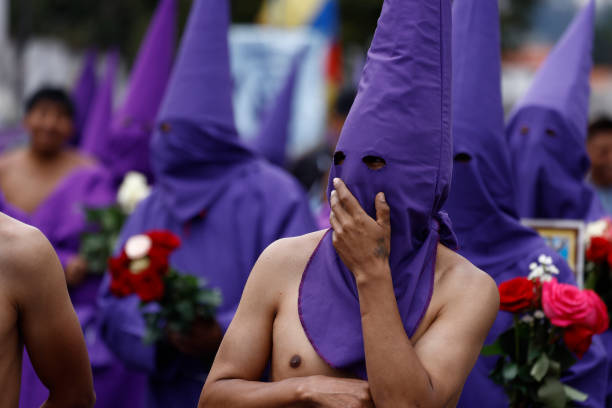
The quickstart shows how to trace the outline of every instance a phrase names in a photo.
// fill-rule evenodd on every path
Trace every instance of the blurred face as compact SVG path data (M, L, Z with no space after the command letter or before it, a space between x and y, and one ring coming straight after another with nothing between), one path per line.
M30 142L31 148L35 153L46 156L51 156L61 152L65 144L73 134L73 121L65 107L60 103L48 100L41 100L35 104L27 114L24 120L24 124L30 135Z
M612 130L603 130L592 135L587 144L587 148L591 161L592 166L591 173L592 178L595 183L602 186L612 186Z

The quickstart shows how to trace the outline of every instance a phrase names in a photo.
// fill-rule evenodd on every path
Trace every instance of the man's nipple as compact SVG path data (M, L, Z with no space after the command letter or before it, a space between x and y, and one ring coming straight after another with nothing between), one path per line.
M291 368L297 369L301 364L302 360L300 356L298 355L294 355L290 360L289 364Z

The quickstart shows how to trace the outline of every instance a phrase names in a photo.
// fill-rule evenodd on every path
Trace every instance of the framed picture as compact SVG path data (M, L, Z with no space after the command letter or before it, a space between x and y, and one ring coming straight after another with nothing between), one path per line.
M574 273L579 287L583 288L584 282L585 226L585 222L578 220L559 220L537 219L523 219L522 223L538 232L544 238L548 245L558 253L561 257L565 259Z

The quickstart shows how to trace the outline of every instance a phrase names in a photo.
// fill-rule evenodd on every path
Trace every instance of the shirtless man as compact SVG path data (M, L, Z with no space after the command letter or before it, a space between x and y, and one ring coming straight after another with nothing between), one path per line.
M475 362L499 308L499 294L492 278L446 247L454 244L449 221L440 210L448 192L452 168L450 124L450 0L385 0L357 97L346 122L334 156L329 189L332 229L276 242L264 252L253 269L236 314L224 338L201 395L200 408L347 407L455 407L464 383ZM269 362L271 383L258 382Z
M27 216L36 217L35 211L41 210L46 201L77 168L92 165L92 161L75 150L67 147L66 143L74 135L73 108L72 103L64 91L52 88L44 88L35 93L26 104L26 115L24 119L24 125L30 136L30 142L28 146L11 151L0 156L0 190L6 202L24 216L9 210L9 214L27 223L41 228L53 243L53 238L43 226ZM84 260L75 253L65 257L59 254L66 273L66 278L70 286L80 283L86 275L86 265Z
M0 320L0 408L18 408L23 346L25 345L38 376L49 391L49 396L42 408L80 408L93 407L95 399L92 380L92 374L83 335L69 298L62 268L50 244L38 230L0 213Z

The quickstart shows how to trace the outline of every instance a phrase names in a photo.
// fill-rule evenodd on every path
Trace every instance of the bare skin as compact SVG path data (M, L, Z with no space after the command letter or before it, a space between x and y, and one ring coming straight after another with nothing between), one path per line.
M201 396L199 408L232 407L331 407L377 408L396 407L452 407L457 404L463 385L479 354L487 334L495 319L499 304L498 292L494 281L457 254L440 245L437 254L433 297L423 320L412 338L408 338L403 327L395 299L388 260L390 236L389 208L381 193L376 197L377 219L373 219L364 212L342 181L338 180L331 198L333 238L334 245L342 260L355 276L358 288L368 377L368 382L349 378L348 374L332 369L317 354L304 333L297 312L299 285L308 260L325 233L321 231L300 237L277 241L264 252L252 271L236 315L224 338ZM258 382L270 358L272 383Z
M0 408L14 408L18 406L23 345L25 345L35 370L41 381L49 389L50 395L43 408L92 408L95 400L91 370L85 344L79 323L70 301L61 265L50 244L39 231L0 213L0 310L0 396Z
M84 156L73 150L66 147L66 143L73 133L72 119L65 111L62 105L55 102L43 100L37 103L27 114L23 122L30 135L30 143L28 147L9 152L0 157L0 190L8 203L28 214L34 213L37 209L56 189L63 180L76 168L93 164L92 159ZM66 264L66 279L70 286L76 286L86 277L87 266L84 260L76 256Z
M608 187L612 186L612 130L601 130L591 136L587 142L587 149L591 162L591 177L593 182L597 185L603 187Z

